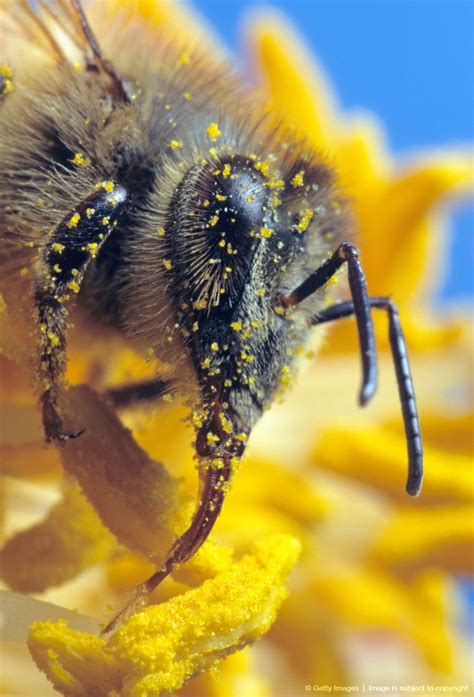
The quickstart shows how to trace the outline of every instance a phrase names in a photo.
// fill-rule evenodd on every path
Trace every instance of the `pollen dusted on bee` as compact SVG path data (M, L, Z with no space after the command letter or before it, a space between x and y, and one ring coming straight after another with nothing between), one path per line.
M210 140L213 141L217 141L218 139L222 134L221 130L216 122L211 122L208 126L206 130L207 135Z
M67 224L67 227L71 229L76 228L79 222L81 217L79 213L75 212L71 217Z
M15 88L13 80L13 72L10 66L6 64L2 64L0 67L0 96L5 97L13 92Z
M89 157L85 156L83 153L79 152L77 153L76 153L72 159L73 164L83 167L88 167L91 165L91 161Z
M299 187L303 187L304 185L304 177L305 173L304 170L301 170L295 174L291 181L292 186L296 188Z

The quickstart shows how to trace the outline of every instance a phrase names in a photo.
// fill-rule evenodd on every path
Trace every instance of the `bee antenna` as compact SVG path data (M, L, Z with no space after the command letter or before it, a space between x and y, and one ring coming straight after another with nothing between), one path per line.
M374 329L365 277L359 258L359 253L356 247L348 242L342 242L332 256L320 265L307 279L291 292L280 295L280 303L286 308L294 306L300 303L326 284L334 275L343 263L347 262L349 283L358 330L360 350L362 365L362 383L359 394L359 404L364 407L376 393L378 372Z
M84 36L93 55L103 69L112 80L118 96L125 102L131 102L130 98L125 88L123 80L119 75L111 63L105 58L83 10L81 0L70 0L75 11Z
M291 307L300 303L325 284L343 263L347 260L349 275L349 283L353 301L337 303L326 308L312 318L311 324L316 325L354 315L357 323L363 371L363 378L359 399L360 405L365 405L375 392L377 381L377 358L371 308L378 308L386 311L389 319L389 338L399 392L408 451L408 475L406 490L409 495L416 496L420 493L423 477L423 447L414 387L409 362L408 353L396 305L389 297L368 297L364 274L358 258L358 250L348 242L343 242L334 254L328 259L298 287L289 293L280 295L280 302L285 307Z

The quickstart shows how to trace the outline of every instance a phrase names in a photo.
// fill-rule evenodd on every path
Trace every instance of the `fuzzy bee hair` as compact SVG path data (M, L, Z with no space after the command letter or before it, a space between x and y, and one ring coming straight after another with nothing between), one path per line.
M78 0L60 0L52 5L42 1L35 12L25 2L5 14L17 37L4 61L14 78L14 91L4 89L1 111L1 211L2 263L5 270L31 267L30 303L39 326L36 364L40 378L45 431L49 440L63 440L79 434L64 432L56 402L66 363L66 321L74 303L95 318L97 326L109 327L170 366L169 386L189 399L193 412L202 486L199 504L191 527L175 544L163 569L141 588L142 596L201 545L218 514L232 470L254 425L285 379L309 330L328 305L326 282L345 261L365 291L355 252L349 243L342 244L353 224L339 193L333 170L291 128L281 126L253 91L241 89L241 81L224 62L206 57L200 49L151 33L146 23L118 12L104 23L96 21L98 43ZM30 47L26 58L17 46L23 39ZM367 324L369 303L363 294Z
M138 56L117 49L126 39L115 41L108 54L133 96L130 101L116 99L105 76L53 55L51 46L44 46L50 63L22 74L23 65L12 62L18 88L3 105L1 190L9 210L4 238L11 251L33 242L31 257L40 256L50 233L102 180L124 183L130 204L97 259L89 267L77 301L147 349L152 348L163 360L176 366L184 391L194 382L194 357L189 365L189 339L176 315L184 312L186 329L196 321L191 303L223 304L222 289L237 298L240 288L250 283L248 245L238 229L233 233L232 255L226 246L216 265L210 263L219 246L208 243L214 236L218 242L219 224L203 232L221 208L211 198L237 175L232 171L226 183L224 166L237 155L248 160L248 197L266 182L261 170L272 167L271 180L290 182L299 172L304 171L304 187L288 186L283 197L275 187L273 199L284 198L275 214L294 227L309 206L318 213L307 234L299 236L300 254L291 262L272 240L254 239L274 257L273 267L264 270L272 275L273 289L286 286L284 275L300 283L323 259L348 228L340 205L333 194L333 174L317 155L276 126L254 94L242 91L227 67L205 58L197 49L154 39L156 45ZM183 186L179 206L175 194L186 173L201 166L209 174ZM171 232L159 235L170 228L170 210L183 218L179 242ZM177 283L169 266L179 245L182 250ZM127 35L120 15L106 36ZM260 318L267 334L278 319L272 312ZM212 122L222 133L213 141L206 132ZM203 327L210 321L211 310L198 311ZM147 30L134 26L130 31L146 36ZM321 304L313 297L312 310ZM74 24L73 14L63 21ZM199 289L194 296L187 288ZM186 296L189 307L182 310ZM256 236L261 226L256 219ZM221 177L212 173L222 169Z

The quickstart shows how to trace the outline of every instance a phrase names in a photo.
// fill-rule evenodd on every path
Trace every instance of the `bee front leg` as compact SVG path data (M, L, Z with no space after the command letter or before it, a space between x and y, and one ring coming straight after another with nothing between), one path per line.
M68 312L67 305L71 298L80 291L86 271L92 260L96 258L106 240L112 232L122 214L128 197L125 189L111 181L101 182L95 192L80 203L76 210L66 216L56 228L46 244L35 271L35 300L37 308L39 325L41 400L44 431L47 441L63 441L80 435L82 431L65 432L57 407L59 392L63 381L66 365L66 341Z
M138 382L130 383L110 388L104 392L105 399L110 402L113 407L119 410L134 406L138 404L145 404L153 402L158 399L163 397L173 389L173 382L169 380L151 379Z

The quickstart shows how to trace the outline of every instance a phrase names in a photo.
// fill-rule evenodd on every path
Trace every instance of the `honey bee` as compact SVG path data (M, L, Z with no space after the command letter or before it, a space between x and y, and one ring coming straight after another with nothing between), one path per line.
M396 305L389 297L369 297L357 249L351 241L353 223L349 207L338 192L336 173L289 127L279 125L252 93L243 91L232 71L193 50L160 39L135 51L132 39L111 43L107 59L79 0L59 0L54 4L39 1L35 10L24 1L6 9L7 20L18 24L35 52L28 61L24 56L10 56L0 70L2 168L0 172L2 261L4 272L25 265L31 272L31 307L35 309L36 367L46 440L65 444L82 433L80 423L74 431L65 430L57 400L64 382L68 315L76 303L100 323L174 366L169 377L112 389L108 395L119 407L137 400L152 400L170 391L183 395L191 406L200 479L200 496L190 527L175 541L162 567L138 588L128 606L106 627L107 632L139 605L172 570L195 553L208 536L220 512L231 476L254 426L270 403L312 327L354 315L357 325L362 363L361 406L367 404L377 389L377 360L371 309L386 310L408 448L408 494L418 495L422 479L422 444L408 356ZM351 300L329 303L328 282L346 264ZM119 31L119 18L109 26L109 36Z

